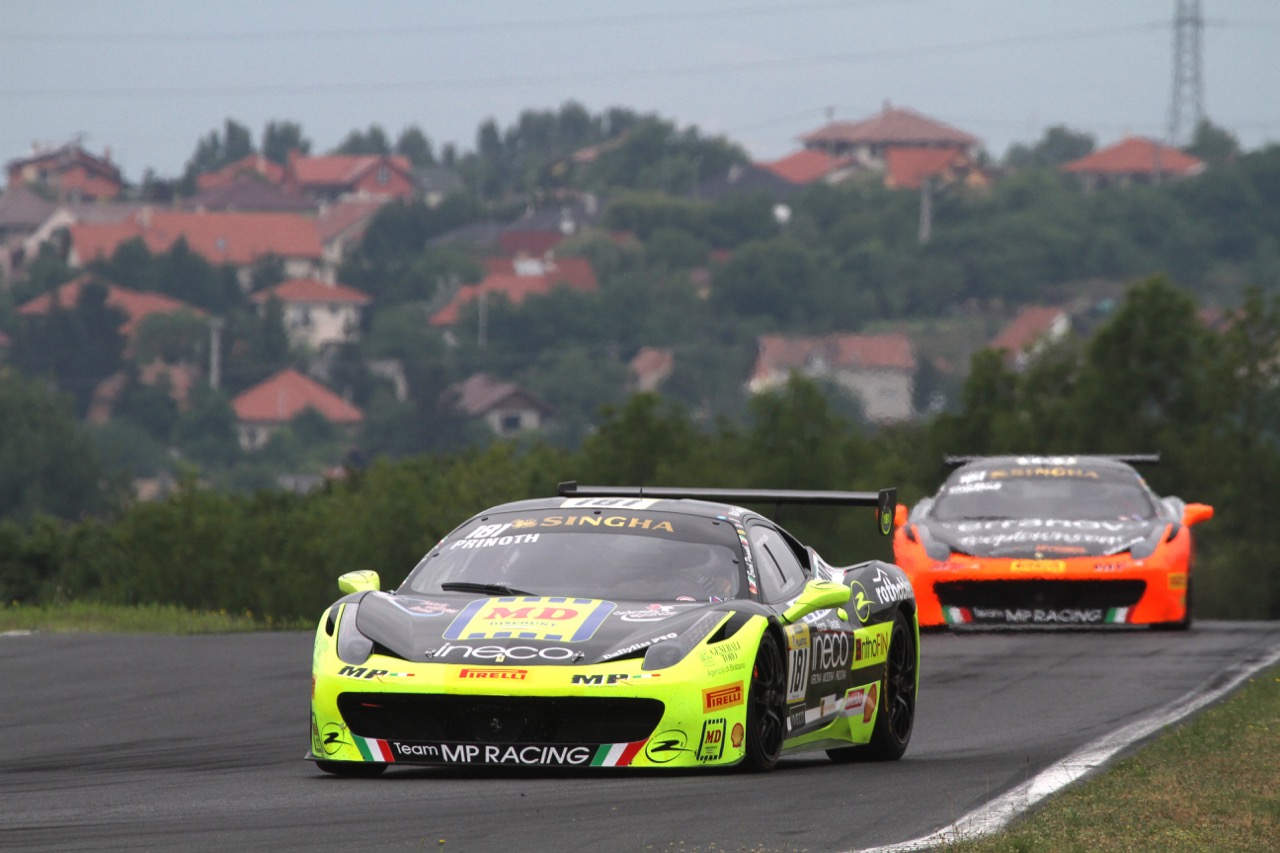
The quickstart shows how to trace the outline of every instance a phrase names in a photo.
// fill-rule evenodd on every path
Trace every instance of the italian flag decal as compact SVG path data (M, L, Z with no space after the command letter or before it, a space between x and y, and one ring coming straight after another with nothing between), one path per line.
M945 620L948 624L967 624L973 621L971 612L966 608L948 606L943 608L943 612Z
M394 762L394 758L387 740L354 736L353 738L364 760L378 762Z
M1103 621L1108 624L1122 624L1128 622L1129 608L1112 608L1108 610Z
M628 766L636 755L643 747L646 741L628 743L612 744L604 744L599 747L591 762L591 766L601 767L622 766Z

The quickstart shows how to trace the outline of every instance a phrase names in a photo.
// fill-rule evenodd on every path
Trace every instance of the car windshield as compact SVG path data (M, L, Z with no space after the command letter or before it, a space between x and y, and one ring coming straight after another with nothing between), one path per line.
M1134 472L1111 468L1069 467L1044 468L1010 466L976 471L956 472L940 490L929 512L937 520L1053 518L1071 520L1149 519L1155 516L1156 508L1150 492Z
M658 601L711 601L735 598L742 587L740 547L736 531L728 521L692 515L614 509L586 510L545 510L480 516L452 533L421 560L400 588L400 592L425 593L460 591Z

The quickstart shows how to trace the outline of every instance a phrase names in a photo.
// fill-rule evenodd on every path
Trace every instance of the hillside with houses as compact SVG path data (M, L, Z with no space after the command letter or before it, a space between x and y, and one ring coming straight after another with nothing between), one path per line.
M108 156L74 143L9 155L0 207L0 369L63 394L142 497L165 492L187 470L225 489L309 488L378 456L401 457L511 441L575 448L597 428L602 410L646 392L682 405L695 425L746 419L751 401L800 377L819 386L833 407L870 432L913 424L955 409L975 354L994 353L1013 373L1084 345L1138 281L1161 273L1195 296L1205 328L1221 328L1252 286L1275 292L1280 277L1280 150L1240 151L1227 133L1206 123L1186 151L1136 136L1100 141L1060 128L995 160L975 135L887 101L875 115L797 130L794 153L756 163L734 141L624 110L590 117L577 105L527 116L504 133L483 126L474 152L368 145L313 156L305 140L275 156L202 140L185 175L130 183ZM230 122L219 142L248 137Z

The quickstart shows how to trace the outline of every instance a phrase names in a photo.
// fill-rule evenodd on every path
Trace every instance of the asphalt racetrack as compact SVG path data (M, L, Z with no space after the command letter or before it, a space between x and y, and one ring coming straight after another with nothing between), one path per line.
M686 772L392 769L376 780L342 780L322 774L306 761L311 634L293 632L183 637L90 634L0 635L0 720L4 734L0 766L0 851L215 850L260 851L421 850L455 853L530 851L850 851L910 841L947 826L1035 776L1080 748L1223 681L1223 673L1275 656L1280 644L1280 623L1200 622L1190 633L1118 632L931 634L924 636L920 703L912 745L900 763L835 765L820 755L785 759L774 773Z

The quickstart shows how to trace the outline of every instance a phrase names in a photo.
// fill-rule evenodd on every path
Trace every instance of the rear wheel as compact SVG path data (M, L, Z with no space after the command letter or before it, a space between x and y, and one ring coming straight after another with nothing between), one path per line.
M317 767L323 772L346 778L373 778L383 773L387 767L386 763L364 762L334 761L316 760Z
M761 638L753 668L747 700L747 728L744 765L749 771L760 772L772 770L780 757L785 732L786 706L786 686L785 661L776 636L767 630Z
M865 746L845 747L826 751L833 761L844 762L857 760L876 761L897 760L905 753L913 727L916 702L917 660L915 634L909 617L900 610L895 615L891 634L885 673L879 685L879 710L870 740Z

